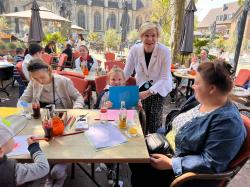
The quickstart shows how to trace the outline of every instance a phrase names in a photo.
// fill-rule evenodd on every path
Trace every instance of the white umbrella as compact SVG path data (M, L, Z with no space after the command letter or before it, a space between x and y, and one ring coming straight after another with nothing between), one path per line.
M68 22L72 22L70 20L66 19L65 18L60 16L56 14L44 7L39 7L40 11L38 12L40 12L40 16L42 20L60 21ZM1 16L7 17L24 18L31 18L31 10L28 10L24 11L17 12L5 14L0 15Z
M77 25L71 25L71 29L80 31L84 31L84 28L81 27Z

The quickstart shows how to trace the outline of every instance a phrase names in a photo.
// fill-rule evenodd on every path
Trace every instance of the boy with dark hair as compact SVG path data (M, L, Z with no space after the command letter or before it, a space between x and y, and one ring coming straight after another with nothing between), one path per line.
M18 63L19 62L24 60L24 49L22 48L16 48L16 55L14 57L14 65Z

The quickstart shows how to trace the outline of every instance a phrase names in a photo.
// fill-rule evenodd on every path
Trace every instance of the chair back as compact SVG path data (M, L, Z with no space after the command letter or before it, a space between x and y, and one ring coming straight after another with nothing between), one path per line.
M80 52L78 51L74 51L72 55L74 61L75 60L78 58L79 58L80 54Z
M1 67L0 70L0 80L3 81L8 80L13 77L14 71L14 66L7 66L5 67Z
M20 76L21 76L22 80L26 80L26 79L23 73L22 68L23 61L19 62L16 64L16 69Z
M106 52L105 54L105 58L107 61L111 61L115 60L115 54L111 52Z
M124 61L116 60L114 61L106 61L104 65L106 70L109 71L115 66L116 66L122 69L123 70L125 66L126 65L122 62Z
M104 89L107 84L107 75L101 75L103 76L99 76L95 78L95 82L96 92L98 96Z
M53 58L50 54L44 53L43 53L41 57L46 64L51 65L53 60Z
M234 82L236 86L240 86L241 88L249 79L250 81L250 70L246 69L241 69L236 77L235 81Z
M101 75L103 76L99 76L95 78L95 82L96 90L97 95L99 95L104 89L107 84L107 75ZM126 84L127 86L132 85L136 85L136 79L134 77L130 77L127 81Z
M60 56L57 68L58 71L62 71L64 64L67 60L67 56L68 58L67 54L63 53L60 55Z
M63 71L62 70L59 74L68 78L71 79L71 80L73 83L75 87L80 93L81 94L83 95L84 91L87 89L88 85L88 81L83 78L85 77L75 76L72 74L68 74L68 71L67 73Z

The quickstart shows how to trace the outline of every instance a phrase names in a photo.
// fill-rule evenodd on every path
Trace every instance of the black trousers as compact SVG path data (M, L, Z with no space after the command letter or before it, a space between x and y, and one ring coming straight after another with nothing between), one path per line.
M146 127L145 132L146 134L151 133L155 133L157 129L161 127L162 125L162 118L164 99L166 99L158 94L155 95L152 95L142 101L143 108L145 112L146 116Z

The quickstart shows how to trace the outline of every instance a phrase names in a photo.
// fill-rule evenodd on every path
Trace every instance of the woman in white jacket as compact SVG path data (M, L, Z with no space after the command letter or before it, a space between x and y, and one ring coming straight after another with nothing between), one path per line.
M140 98L142 101L143 107L146 113L146 133L153 133L161 126L162 122L162 115L163 109L164 99L172 89L172 79L170 67L171 65L171 59L170 50L164 45L158 42L158 39L160 35L160 30L159 26L155 24L150 22L145 22L141 27L139 31L140 36L142 43L134 45L130 50L124 71L127 80L135 70L136 73L135 78L140 91Z

